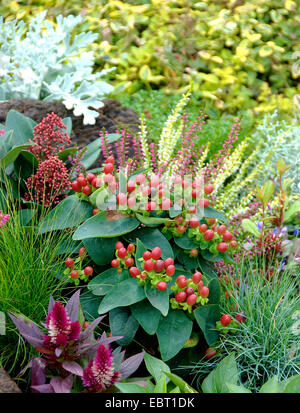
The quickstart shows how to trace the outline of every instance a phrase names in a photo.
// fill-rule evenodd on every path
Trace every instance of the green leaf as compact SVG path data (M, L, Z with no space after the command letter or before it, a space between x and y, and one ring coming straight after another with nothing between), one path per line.
M298 200L292 204L284 214L284 221L287 221L292 217L298 213L300 213L300 200Z
M114 257L115 249L115 245L117 238L89 238L83 240L83 245L87 250L88 254L93 261L98 265L102 265L109 264Z
M160 225L165 223L166 222L171 222L173 221L168 218L152 217L151 216L147 217L142 215L143 214L135 213L136 217L142 224L147 225Z
M27 179L34 174L38 166L38 161L35 155L30 152L26 150L21 150L18 157L17 158L14 162L14 171L17 178L17 179L21 181L20 183L25 189L26 185L22 181L28 180Z
M161 360L150 355L151 354L145 353L144 359L146 367L148 371L155 380L156 383L159 382L164 375L166 373L170 373L171 371L168 365ZM168 378L166 382L170 381L169 380Z
M17 212L17 217L20 221L20 223L22 226L26 226L32 219L35 215L37 211L32 209L22 209Z
M88 289L95 295L100 296L106 295L117 285L129 278L129 272L126 270L124 270L119 274L116 268L110 268L98 275L91 280L88 285Z
M264 184L262 192L263 194L263 202L266 207L267 204L270 200L273 195L275 188L274 183L270 180L269 180Z
M163 370L163 371L172 382L174 384L179 387L180 391L183 393L199 393L194 389L180 377L174 374L169 371Z
M82 163L85 168L85 169L89 169L95 162L97 160L101 153L101 149L102 145L101 140L100 138L96 139L85 147L84 149L86 149L84 155L82 159ZM106 138L109 143L111 143L119 139L120 135L118 134L109 134Z
M218 304L208 304L197 308L194 312L195 317L197 322L203 333L208 345L214 344L217 340L219 335L216 329L216 323L220 318L220 310Z
M29 146L32 146L32 144L22 144L24 145L16 146L6 153L6 154L1 160L1 167L5 169L6 168L15 161L23 149Z
M171 207L169 210L169 214L170 218L174 218L176 217L182 213L182 209L179 210L174 208L175 207Z
M74 157L72 156L78 152L78 148L74 147L69 147L57 153L57 157L63 161L66 161L68 158L68 156Z
M216 255L212 253L207 249L201 249L201 254L204 259L210 262L217 262L223 260L223 258L224 254L219 253Z
M261 234L257 227L255 223L249 219L243 219L242 222L242 226L244 229L246 231L256 236L256 237L260 237Z
M126 238L131 242L135 242L137 238L141 240L144 245L150 250L157 246L161 247L162 253L162 259L165 259L169 257L174 258L173 250L169 242L159 230L155 228L140 228L130 233Z
M92 212L93 208L89 203L81 200L74 195L71 195L59 203L56 207L52 209L40 223L38 226L38 234L42 234L48 232L52 230L58 230L75 227L83 221L92 216Z
M125 346L131 343L138 329L139 324L136 320L131 314L130 310L127 308L115 308L109 312L109 323L112 335L113 336L122 336L124 337L116 342L120 345Z
M148 250L147 249L144 244L143 244L141 240L137 239L136 242L136 254L135 259L136 265L142 272L143 268L143 262L138 259L142 258L144 252Z
M174 242L181 248L187 250L196 249L194 248L198 249L199 246L190 238L189 239L187 232L180 237L174 237Z
M183 311L176 311L170 310L167 316L161 318L158 328L157 333L160 349L162 360L166 361L170 359L176 355L183 347L186 342L190 337L192 332L193 322L185 315Z
M227 218L221 212L214 209L210 207L206 207L208 208L203 208L203 214L200 214L200 217L211 218L215 218L220 220L223 222L228 222ZM199 215L198 213L197 215Z
M151 79L152 75L151 70L149 66L144 64L140 69L139 72L139 76L142 81L147 83L151 81Z
M140 385L133 383L115 383L114 386L122 393L147 393L147 392L146 388Z
M300 393L300 375L296 375L291 377L285 381L285 386L283 392L284 393Z
M204 380L202 384L202 389L203 393L229 393L228 383L229 384L237 385L238 379L238 372L234 353L231 353L220 362L215 370L212 371Z
M259 391L259 393L280 393L280 385L278 381L278 377L276 375L271 378L265 383L263 385Z
M160 311L153 307L148 300L145 300L132 305L131 308L132 314L147 334L152 335L156 333L159 323L161 315Z
M92 321L98 317L99 317L98 310L100 301L101 301L98 296L93 295L90 291L86 291L80 294L80 303L85 317L88 321Z
M77 253L78 255L79 250L82 246L82 243L80 242L74 242L70 236L69 238L62 241L58 247L58 249L56 253L55 252L56 257L58 255L68 254L69 255Z
M153 391L153 393L167 393L167 389L166 376L164 376L166 375L162 376L158 382L157 382Z
M115 308L120 307L125 307L127 306L143 300L145 298L145 294L143 288L139 286L136 279L131 278L124 281L117 285L105 296L100 305L98 310L99 314L104 314L109 311Z
M152 305L154 307L157 309L161 312L163 316L167 316L169 309L169 295L167 290L161 291L155 288L151 288L151 285L148 281L145 285L145 294L148 299Z
M219 281L217 279L213 279L209 282L208 286L209 290L209 304L219 304L221 295L221 290Z
M80 226L75 232L73 236L73 240L78 240L97 237L110 238L122 235L132 231L138 227L140 223L137 219L128 216L118 211L112 211L106 212L99 213L90 218Z
M13 146L18 146L23 144L29 141L29 139L33 139L33 128L37 123L31 119L18 112L14 110L10 110L7 115L6 119L5 128L7 130L13 130Z
M245 387L241 385L241 386L236 385L231 383L227 383L226 381L225 385L226 384L229 393L251 393L251 391Z
M70 136L72 131L72 121L71 117L65 117L67 118L63 118L63 122L66 127L67 127L66 132L68 136Z

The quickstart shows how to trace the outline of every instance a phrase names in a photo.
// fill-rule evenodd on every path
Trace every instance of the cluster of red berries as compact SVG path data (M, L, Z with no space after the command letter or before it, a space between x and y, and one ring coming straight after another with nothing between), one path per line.
M68 275L70 280L71 281L75 283L75 285L78 285L80 281L78 280L86 281L84 282L88 281L89 277L93 272L93 268L91 266L87 266L83 268L83 261L86 256L86 249L83 247L79 249L79 257L74 260L73 258L69 257L65 260L65 266L67 267L64 272L64 275Z
M119 273L123 272L122 271L122 268L129 268L129 270L131 274L132 270L135 261L134 258L135 245L131 243L126 248L122 242L118 241L115 245L115 254L116 258L111 261L111 265L113 268L117 268Z
M152 287L162 291L167 289L167 284L171 279L175 272L174 260L170 257L163 260L161 258L162 252L160 247L155 247L150 251L145 251L142 256L139 260L143 269L142 272L139 268L135 267L130 268L130 275L139 280L142 285L149 280Z
M200 272L195 272L192 277L193 278L188 278L184 275L179 275L176 279L176 283L171 289L175 292L175 297L170 300L172 308L187 310L190 312L192 311L194 305L203 305L207 303L209 294L209 288L203 284L202 275Z
M229 314L223 314L221 317L219 322L217 322L217 329L223 329L223 327L229 327L227 326L237 327L238 325L238 323L244 323L246 320L244 313L238 312L236 315L234 321L232 318Z
M198 218L195 216L189 220L190 229L189 232L189 236L193 238L195 242L201 245L211 243L209 250L213 253L225 253L229 248L234 249L237 247L237 242L233 238L233 234L227 230L226 225L216 225L216 219L212 218L206 220L207 224L205 223L201 224ZM210 225L210 227L207 226Z

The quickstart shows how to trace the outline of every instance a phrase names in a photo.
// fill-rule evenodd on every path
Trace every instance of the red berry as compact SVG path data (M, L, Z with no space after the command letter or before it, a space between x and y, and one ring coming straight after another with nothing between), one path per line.
M192 199L193 197L194 199L198 197L200 194L200 193L197 189L193 189L191 192Z
M197 228L199 225L199 221L197 217L192 217L189 222L190 226L193 228Z
M127 250L130 254L131 253L135 250L135 245L131 243L127 246Z
M108 163L114 164L115 160L113 156L112 155L108 157L105 161L106 165Z
M203 182L201 179L197 178L193 181L192 186L194 188L200 188L202 186Z
M199 289L199 293L203 298L207 298L209 294L209 288L205 286L204 286Z
M232 248L236 248L237 246L238 245L236 240L232 240L231 242L230 240L230 247Z
M161 291L166 290L167 288L167 284L163 281L161 281L156 284L156 288Z
M144 272L140 274L140 278L143 280L145 280L147 278L147 274Z
M225 232L223 235L223 241L228 242L232 240L233 236L233 234L229 232Z
M177 230L178 234L182 234L186 231L186 227L182 225L179 225L177 228Z
M207 208L209 205L209 200L205 198L203 198L199 200L198 205L203 208Z
M79 256L81 257L85 255L86 251L87 250L83 247L82 246L79 250Z
M196 284L198 284L200 281L202 277L202 274L199 272L195 272L192 277L193 282Z
M158 176L154 176L150 181L150 186L153 187L158 187L160 183L160 180Z
M182 188L185 189L189 188L191 185L191 184L188 180L184 179L183 178L182 184Z
M129 197L127 203L127 204L129 208L133 208L135 206L136 202L136 198L133 196L131 197Z
M207 218L207 223L210 225L214 225L216 223L216 219L214 218ZM212 229L214 229L213 227Z
M185 292L183 291L176 293L175 298L176 301L179 302L184 302L187 296Z
M124 248L124 244L120 241L117 241L115 245L115 249L117 249Z
M185 291L187 295L188 296L192 294L194 294L194 289L191 287L187 287L186 286Z
M197 257L199 252L198 253L198 249L194 249L190 250L190 253L191 257Z
M127 192L130 193L134 191L135 189L135 182L132 180L131 180L127 182Z
M127 197L126 194L122 193L118 193L116 197L116 200L119 205L126 205L127 201Z
M91 187L87 185L83 187L82 192L86 195L90 195L91 193Z
M177 277L176 281L179 288L181 289L186 287L187 285L186 277L184 275L183 277L185 278L183 278L179 276L180 277Z
M92 212L93 215L95 215L99 213L101 211L97 208L94 208Z
M77 179L77 182L83 187L87 185L87 181L83 176L79 176Z
M156 260L159 260L157 259L161 258L161 256L162 252L160 247L157 247L153 248L153 249L151 253L152 258Z
M155 272L157 272L158 273L163 271L165 267L164 261L162 260L157 260L154 264L154 268Z
M216 350L213 348L209 347L205 352L205 356L206 354L205 358L208 359L209 359L216 355Z
M65 263L66 267L71 268L74 266L74 260L71 258L67 258L65 261Z
M201 279L197 284L198 288L198 292L200 292L200 290L204 285L203 281Z
M127 267L131 267L134 263L134 261L132 257L127 258L125 260L125 264Z
M115 268L119 267L120 263L119 260L115 259L114 258L111 262L111 266Z
M145 186L142 190L142 195L145 197L149 196L151 192L151 190L150 186Z
M183 224L184 220L182 216L177 216L174 220L175 223L179 225Z
M197 211L197 210L196 206L192 206L188 208L188 212L191 214L195 214Z
M140 174L136 176L136 184L139 185L143 184L146 178L144 174Z
M72 270L70 274L70 276L72 279L76 279L80 276L79 275L78 271L74 270Z
M231 316L229 314L226 314L222 315L222 316L220 320L222 325L224 326L228 326L230 324L231 320Z
M149 212L154 211L156 208L156 202L152 201L151 201L149 202L148 202L146 206L146 210Z
M171 200L166 198L162 200L161 207L162 210L169 210L171 208L172 204Z
M204 240L209 241L213 239L214 237L214 231L212 230L206 230L204 234Z
M219 235L223 235L226 231L226 227L225 225L221 225L217 228L217 232Z
M105 174L111 174L113 172L114 168L113 164L112 163L109 163L105 164L105 165L103 170Z
M207 194L209 194L213 192L215 188L214 187L213 185L208 185L204 187L204 192Z
M169 277L170 276L174 275L175 271L175 266L173 265L169 265L166 269L166 273Z
M165 268L167 268L169 266L174 264L174 260L173 259L169 257L169 259L168 257L165 261Z
M154 268L154 262L151 260L146 260L144 263L144 270L148 272L151 272Z
M207 225L205 224L201 224L199 227L199 232L204 233L205 233L205 232L207 229Z
M131 267L129 270L130 275L135 278L140 274L140 270L136 267Z
M224 242L222 242L217 245L217 250L222 253L226 252L228 248L228 245Z
M149 251L145 251L143 254L143 258L146 262L146 260L150 260L152 256L151 252Z
M78 181L76 180L72 182L72 188L74 192L81 192L81 188L82 188Z
M87 266L84 270L84 274L87 276L91 275L93 272L93 268L91 266Z
M235 318L237 321L242 323L245 322L246 318L244 314L242 313L238 313L235 317Z
M127 252L126 248L122 247L118 249L117 256L122 259L124 259L126 257L127 253Z
M95 188L100 188L102 185L102 178L94 178L92 181L91 185Z
M93 183L91 182L96 178L94 174L92 173L88 173L86 177L86 178L89 183Z
M197 299L197 295L196 294L192 294L188 296L187 301L186 299L187 304L191 306L195 304Z

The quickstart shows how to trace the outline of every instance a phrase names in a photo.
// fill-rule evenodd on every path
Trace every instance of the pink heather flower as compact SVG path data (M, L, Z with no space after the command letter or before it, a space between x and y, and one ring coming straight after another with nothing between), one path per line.
M113 365L113 356L109 346L109 344L106 348L102 343L97 350L95 358L89 362L88 367L83 371L83 375L82 379L84 386L89 388L89 390L94 392L103 391L110 388L112 385L120 379L120 373L115 371Z
M35 126L33 134L34 136L33 141L29 141L37 144L30 148L30 151L40 160L44 160L54 155L56 155L67 147L71 145L72 143L70 138L65 131L66 127L63 122L62 118L61 118L53 112L47 115L39 124Z
M4 226L8 220L9 220L10 216L9 214L3 214L1 210L0 211L0 228Z
M51 311L47 316L46 321L46 326L48 330L48 335L44 337L44 343L49 345L62 346L66 346L69 342L73 340L77 340L81 331L81 327L79 321L71 322L64 305L59 302L55 302Z
M5 130L3 129L1 129L0 132L0 136L2 136L4 134Z
M68 171L62 160L61 160L55 156L53 156L40 163L34 176L29 177L26 184L29 191L24 197L27 201L34 200L40 204L42 204L46 207L57 204L65 197L67 192L71 189L71 184Z

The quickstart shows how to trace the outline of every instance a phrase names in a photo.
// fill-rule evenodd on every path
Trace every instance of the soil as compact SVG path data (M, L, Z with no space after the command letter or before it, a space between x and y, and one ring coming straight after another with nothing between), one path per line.
M4 370L0 367L0 393L21 393L21 391L18 387L10 378Z
M107 99L103 100L104 106L96 111L100 113L96 120L95 125L83 125L83 116L74 116L72 110L67 110L62 103L57 101L53 102L49 102L32 99L20 99L0 103L0 123L4 124L8 111L12 109L17 111L32 119L38 123L49 113L53 112L62 118L71 117L72 121L72 130L71 137L72 141L77 143L80 148L100 137L98 132L104 128L109 133L114 133L119 129L125 128L132 135L136 135L139 129L139 116L132 108L124 107L117 100ZM100 166L104 160L102 156L92 167Z

